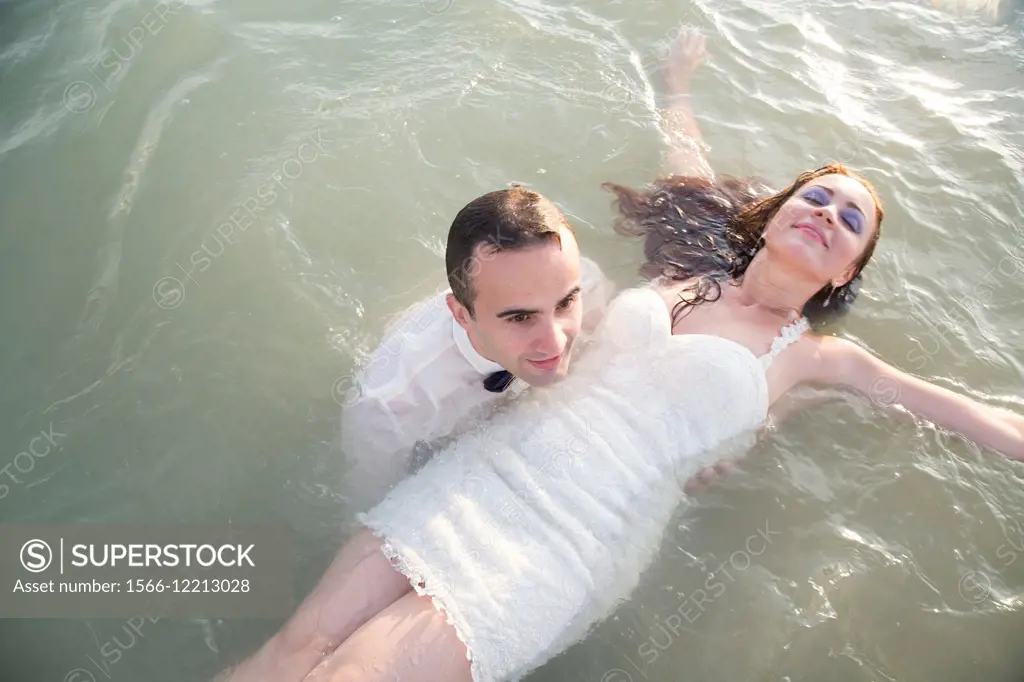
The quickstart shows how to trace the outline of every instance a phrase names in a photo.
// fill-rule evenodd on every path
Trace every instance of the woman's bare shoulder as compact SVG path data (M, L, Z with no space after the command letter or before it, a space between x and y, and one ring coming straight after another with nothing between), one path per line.
M828 335L819 334L808 331L804 333L798 341L792 345L788 364L794 385L828 385L842 383L841 379L854 371L851 366L862 358L863 352L860 346L848 340Z
M822 384L818 379L826 362L822 354L823 341L828 338L807 330L794 342L784 349L772 363L768 370L768 377L773 406L779 398L790 395L793 391L808 387L821 388Z
M691 297L687 295L694 290L699 278L677 279L662 276L657 279L652 281L651 286L659 295L665 304L667 309L671 312L680 301L688 301Z

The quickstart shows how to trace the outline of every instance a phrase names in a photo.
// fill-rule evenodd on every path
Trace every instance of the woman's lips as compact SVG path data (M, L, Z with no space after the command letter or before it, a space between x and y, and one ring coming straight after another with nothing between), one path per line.
M808 223L799 223L793 226L811 235L824 246L828 249L828 245L823 234L820 229L813 225Z
M559 355L549 359L540 361L530 360L528 361L540 370L551 370L556 368L559 364L562 356Z

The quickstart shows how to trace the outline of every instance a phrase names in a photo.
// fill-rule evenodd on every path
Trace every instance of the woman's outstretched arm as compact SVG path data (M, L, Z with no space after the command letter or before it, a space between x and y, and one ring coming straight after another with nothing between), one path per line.
M714 174L704 154L705 145L691 105L690 82L706 56L704 36L682 32L671 47L662 67L666 87L665 106L659 110L662 130L669 144L669 151L664 162L662 171L665 176L678 175L705 177L713 180Z
M990 447L1013 459L1024 460L1024 417L1010 411L987 405L910 375L887 364L856 344L845 340L827 337L821 339L815 359L809 366L815 382L849 387L866 396L874 403L883 406L899 405L910 412L939 426L958 433L981 445Z

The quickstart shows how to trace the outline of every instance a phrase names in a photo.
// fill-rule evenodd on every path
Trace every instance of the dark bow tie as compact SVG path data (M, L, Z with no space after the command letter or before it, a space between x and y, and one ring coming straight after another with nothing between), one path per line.
M516 377L506 370L500 370L489 375L483 380L483 385L486 390L490 392L500 393L505 391Z

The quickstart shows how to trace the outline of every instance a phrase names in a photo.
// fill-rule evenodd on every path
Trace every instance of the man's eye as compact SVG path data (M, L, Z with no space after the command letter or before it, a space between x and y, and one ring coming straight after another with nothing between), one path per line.
M566 309L570 307L574 304L577 299L576 295L569 298L559 303L559 308Z
M508 318L512 323L520 324L525 322L529 320L529 315L525 314L519 314L512 317Z

